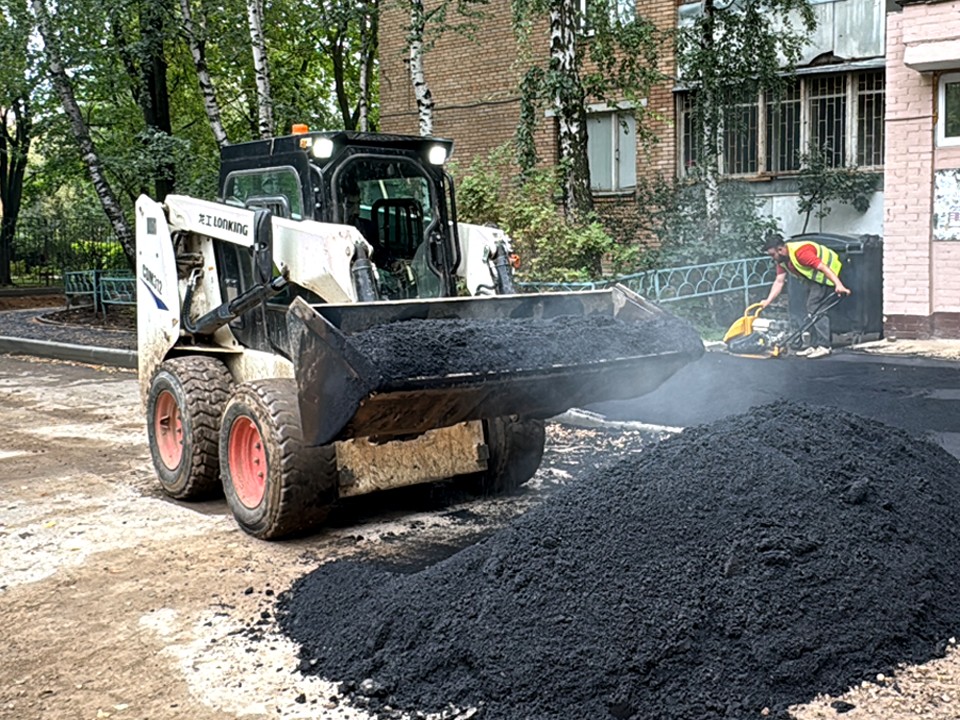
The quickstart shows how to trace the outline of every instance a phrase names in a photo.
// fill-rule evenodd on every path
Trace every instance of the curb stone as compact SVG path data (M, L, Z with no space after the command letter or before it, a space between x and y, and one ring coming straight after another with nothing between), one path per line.
M24 355L32 355L40 357L74 361L127 368L137 368L137 351L97 347L23 338L0 336L0 353Z

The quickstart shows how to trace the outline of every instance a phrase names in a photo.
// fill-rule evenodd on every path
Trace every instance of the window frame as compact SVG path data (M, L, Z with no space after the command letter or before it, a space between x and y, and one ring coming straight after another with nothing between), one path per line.
M833 76L842 76L844 105L843 126L843 162L848 166L876 172L882 171L885 128L882 121L886 98L886 83L882 68L797 75L799 91L791 102L799 102L799 112L795 122L799 123L799 153L807 152L813 131L811 125L812 103L811 82ZM727 147L722 147L719 160L721 176L741 178L739 179L792 175L802 172L802 168L772 170L769 166L768 147L773 140L768 124L770 107L774 108L780 103L774 103L762 92L756 102L758 122L755 134L757 149L757 172L729 173L726 167ZM862 94L881 98L873 107L879 109L880 124L879 153L870 153L880 157L882 163L874 165L857 165L861 150L859 134L863 119L860 115L859 100ZM691 159L687 143L689 134L686 130L688 113L693 112L689 99L696 89L687 89L677 93L676 111L678 128L676 162L678 176L689 174L686 159ZM860 80L866 75L879 76L882 80L881 88L865 89L861 92ZM960 82L960 71L955 76ZM688 167L697 167L693 161ZM875 137L873 145L879 144ZM960 145L960 136L955 144Z
M936 141L938 147L953 147L960 146L960 135L950 137L946 136L946 86L949 84L960 84L960 72L948 72L940 75L938 79Z
M612 157L610 179L612 184L611 188L595 187L596 176L592 167L590 168L591 192L594 196L632 195L636 190L637 184L636 151L636 118L632 104L623 103L615 106L600 105L587 107L587 147L588 163L590 159L590 120L599 116L611 116L608 140ZM621 143L625 137L621 130L621 119L626 116L633 117L632 135L634 146L634 161L632 171L633 181L632 185L621 186Z

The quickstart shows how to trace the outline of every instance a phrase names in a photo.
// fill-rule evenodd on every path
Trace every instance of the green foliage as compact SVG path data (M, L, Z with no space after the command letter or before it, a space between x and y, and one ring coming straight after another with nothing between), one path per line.
M83 239L70 242L68 257L70 261L70 267L79 270L93 269L98 270L128 270L129 268L122 246L117 243L108 241Z
M700 166L707 175L717 176L720 149L719 130L730 114L728 109L740 103L755 101L760 93L769 93L775 97L792 81L792 71L815 25L815 19L808 0L742 0L722 4L705 0L700 13L677 32L677 60L682 82L697 93L692 118L694 126L692 135L699 140Z
M558 205L558 177L552 170L535 170L526 174L521 183L507 145L494 151L486 159L477 159L466 168L451 167L451 171L458 178L457 202L460 221L483 225L490 224L498 226L512 238L514 250L521 256L521 266L516 274L521 281L544 281L573 282L599 279L601 274L601 260L611 254L618 255L621 249L596 219L575 223L567 220Z
M543 54L530 48L529 38L533 25L552 13L565 18L565 22L582 23L580 18L567 18L565 13L577 11L581 4L567 0L512 0L513 25L521 53L520 64L526 67L520 85L521 115L515 140L521 169L525 172L533 168L538 160L533 139L537 123L545 107L550 107L559 114L573 116L572 109L582 110L585 99L613 104L625 101L633 101L639 137L653 141L642 122L647 105L642 101L654 84L665 79L658 66L665 38L652 23L641 17L624 21L613 12L617 5L615 0L592 0L586 4L588 15L581 26L590 32L578 34L571 65L563 66L552 58L547 64L534 60Z
M172 166L177 192L211 199L215 196L220 154L208 124L192 58L181 25L179 1L155 0L60 0L47 6L60 41L58 45L108 180L131 218L134 199L142 192L153 194L152 178ZM265 28L271 65L274 106L278 133L288 133L293 122L303 122L316 129L344 127L355 111L359 95L360 17L378 12L374 1L329 4L315 0L278 0L267 4ZM34 110L34 141L24 191L24 209L53 205L65 215L84 214L89 207L102 216L85 166L57 98L43 74L43 46L33 42L28 46L38 57L14 58L16 45L9 17L27 18L27 36L33 31L25 0L11 0L8 16L0 13L0 94L27 85ZM220 106L224 128L231 142L242 142L256 137L255 90L245 1L227 0L217 3L191 0L192 17L205 48L208 67ZM141 91L135 65L149 56L148 45L156 38L144 36L140 18L150 10L163 13L162 36L172 128L170 134L147 128L138 99ZM371 119L376 122L376 77L374 73Z
M640 182L638 186L638 209L642 229L657 239L656 248L644 253L641 259L646 268L705 263L760 255L759 246L766 232L778 229L776 218L759 214L760 202L750 191L746 184L738 181L722 181L717 185L718 213L715 238L709 236L706 222L708 197L697 177L671 181L659 176L652 181Z
M805 216L803 232L806 232L812 214L820 220L829 215L832 210L833 203L850 204L860 213L865 213L869 208L873 193L879 188L881 175L864 171L855 166L830 166L828 152L812 144L808 152L799 156L803 170L798 182L798 211Z

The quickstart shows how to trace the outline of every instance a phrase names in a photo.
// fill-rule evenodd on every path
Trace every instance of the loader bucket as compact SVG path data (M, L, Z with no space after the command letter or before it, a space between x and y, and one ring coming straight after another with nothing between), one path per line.
M622 287L596 291L312 306L297 298L288 311L289 352L296 370L305 443L315 446L356 437L412 435L464 421L512 415L547 418L573 407L609 400L632 398L652 391L683 366L699 358L704 349L699 337L690 326Z

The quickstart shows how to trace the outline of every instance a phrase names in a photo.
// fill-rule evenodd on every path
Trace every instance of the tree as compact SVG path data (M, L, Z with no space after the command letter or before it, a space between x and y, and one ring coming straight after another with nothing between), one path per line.
M263 18L264 12L262 0L247 0L248 18L255 75L258 116L258 130L260 138L269 138L274 134L273 103L270 86L270 77L268 56L263 28Z
M38 32L43 42L51 80L59 97L101 205L132 267L136 256L133 234L124 216L122 208L106 175L74 91L73 86L60 54L60 37L47 11L43 0L30 0Z
M422 0L401 0L401 5L409 11L410 22L407 28L406 44L411 80L417 105L419 134L423 136L433 135L433 114L435 103L426 77L424 59L441 35L451 30L470 38L475 30L476 23L482 15L482 8L489 0L441 0L427 7ZM457 21L449 20L452 9Z
M145 128L140 137L148 156L155 158L151 173L156 197L163 198L174 191L176 175L173 158L162 150L165 138L172 136L172 127L167 76L168 65L166 59L167 21L165 4L159 0L137 0L132 3L119 3L108 7L108 20L117 55L121 60L128 76L132 99L141 111Z
M24 178L33 132L33 120L31 88L35 80L34 59L29 49L29 37L32 26L27 15L25 3L11 3L5 12L0 12L0 206L2 213L0 220L0 285L12 284L11 267L13 244L22 201Z
M872 194L879 188L880 178L879 174L862 171L857 166L831 166L828 160L828 154L815 145L811 145L808 152L800 156L802 171L798 183L798 210L805 218L802 232L806 232L812 213L820 220L830 214L834 202L851 205L858 211L864 214L869 208Z
M622 18L614 11L614 2L598 0L589 3L586 18L579 11L580 3L573 0L513 0L513 23L522 48L529 45L530 30L536 18L550 17L550 52L547 66L531 64L521 83L521 116L517 136L519 161L525 172L529 172L539 160L533 141L535 127L545 105L550 107L557 120L562 203L567 217L575 221L588 219L593 208L587 151L586 101L603 102L613 105L621 101L633 103L635 114L642 115L642 104L638 101L662 75L657 67L658 51L661 39L653 25L642 19Z
M708 241L717 236L719 212L717 187L720 173L719 160L723 151L721 132L736 122L732 109L743 103L755 102L760 94L768 93L775 98L792 78L792 72L815 25L815 18L807 0L732 0L728 2L704 0L703 10L690 25L679 29L677 44L677 63L682 83L693 92L693 136L697 141L698 169L706 196L705 236Z
M202 16L200 22L195 22L190 0L180 0L180 15L184 35L190 49L205 110L212 133L218 146L222 147L228 143L227 135L223 125L221 109L210 73L206 49L208 35L205 22Z

